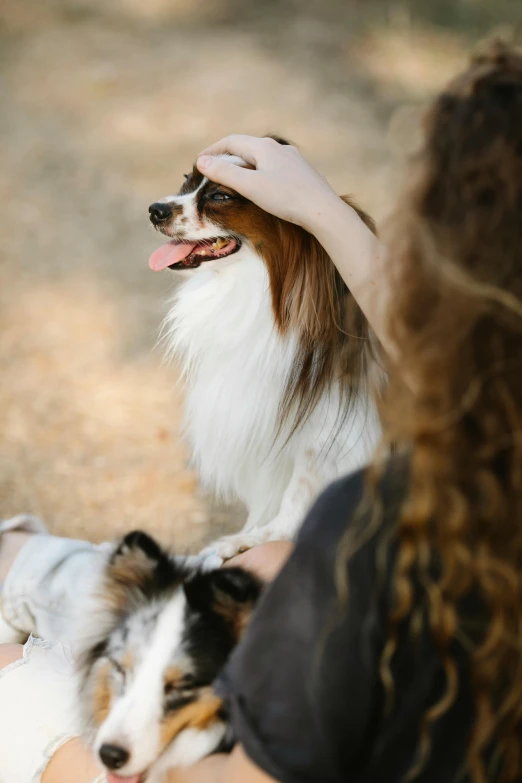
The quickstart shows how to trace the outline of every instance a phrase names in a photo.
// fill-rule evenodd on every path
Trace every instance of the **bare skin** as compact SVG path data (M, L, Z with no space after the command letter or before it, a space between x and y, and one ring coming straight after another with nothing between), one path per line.
M192 767L173 770L168 773L168 783L273 783L274 779L267 775L250 761L240 745L230 755L218 754L208 757ZM72 779L77 783L93 783L102 771L89 748L85 746L81 739L75 738L64 744L52 758L42 776L42 783L69 783ZM0 645L0 669L22 657L22 645Z
M385 326L385 314L388 295L387 286L383 284L387 258L387 250L362 221L354 210L342 201L326 181L301 155L296 148L279 144L272 139L232 134L202 151L197 163L199 170L211 179L232 188L265 210L302 227L314 235L327 251L384 347L389 349ZM235 165L217 156L224 153L240 156L256 169L251 170Z
M173 770L168 774L168 783L270 783L274 780L253 764L244 752L241 746L237 746L231 755L218 754L208 757L192 767ZM78 737L63 745L52 758L42 776L42 783L69 783L72 779L77 783L92 783L100 774L102 770L89 748ZM0 646L0 669L22 658L22 645L7 644Z
M253 572L259 576L263 581L268 582L272 581L280 570L291 553L294 546L292 542L286 541L275 541L260 545L255 547L228 560L223 567L240 567Z
M323 177L311 167L294 147L280 145L272 140L246 136L229 136L203 151L198 160L198 168L208 177L234 189L264 209L286 220L300 225L315 236L329 254L385 348L389 348L384 326L388 291L383 282L387 258L386 248L368 229L353 210L337 196ZM170 771L168 783L273 783L273 779L254 765L240 746L230 756L214 755L189 768ZM52 759L43 777L43 783L67 783L73 779L79 783L91 783L100 770L93 756L78 738L63 746ZM292 546L289 542L273 542L255 548L228 561L227 565L240 565L258 572L262 578L272 579L290 554ZM3 538L4 557L0 572L6 574L23 542L11 534ZM256 168L250 171L216 157L226 152L241 157ZM21 648L11 645L12 650L0 651L0 667L21 655Z
M169 774L167 783L256 783L270 783L273 779L267 776L250 761L239 746L230 756L219 754L209 757L190 768L173 770ZM102 770L89 748L85 746L81 739L77 738L71 740L61 747L50 761L42 777L42 783L69 783L74 780L78 783L92 783ZM229 561L226 566L241 566L252 571L265 581L271 581L283 566L293 549L293 543L286 541L267 543L239 555ZM0 645L0 669L22 657L22 644Z

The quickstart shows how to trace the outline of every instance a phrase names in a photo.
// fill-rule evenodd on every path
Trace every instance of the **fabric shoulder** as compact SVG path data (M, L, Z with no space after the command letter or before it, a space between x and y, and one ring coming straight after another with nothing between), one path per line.
M388 533L395 528L401 505L405 496L409 472L407 460L403 458L394 458L380 472L368 467L338 479L323 492L313 505L304 521L297 538L297 545L301 549L311 546L316 550L315 544L319 538L322 542L321 551L326 553L337 544L344 535L351 534L355 537L359 531L365 543L373 536Z

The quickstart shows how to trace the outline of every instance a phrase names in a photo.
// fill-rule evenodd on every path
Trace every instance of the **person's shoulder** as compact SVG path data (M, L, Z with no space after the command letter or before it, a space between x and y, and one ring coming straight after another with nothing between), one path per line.
M392 457L383 467L369 466L336 480L318 497L307 516L301 528L297 541L300 546L314 545L319 538L339 539L356 519L362 520L362 524L380 508L382 527L387 528L396 521L398 511L406 492L408 477L408 460L402 457Z

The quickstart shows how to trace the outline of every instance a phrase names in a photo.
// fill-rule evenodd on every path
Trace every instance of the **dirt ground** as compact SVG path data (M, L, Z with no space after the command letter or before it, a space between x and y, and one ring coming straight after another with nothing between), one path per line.
M131 527L143 526L184 550L237 525L242 510L227 508L205 497L187 463L188 453L180 438L182 395L175 366L165 366L156 339L174 281L169 272L158 275L149 272L146 259L159 240L148 227L147 204L176 189L200 148L229 132L278 132L296 142L340 191L353 193L380 220L393 204L404 157L415 145L419 108L464 61L468 46L493 28L508 36L516 35L522 16L521 3L472 0L393 3L365 0L289 2L269 0L1 0L0 5L0 379L0 517L27 509L42 515L55 533L98 540L110 538Z

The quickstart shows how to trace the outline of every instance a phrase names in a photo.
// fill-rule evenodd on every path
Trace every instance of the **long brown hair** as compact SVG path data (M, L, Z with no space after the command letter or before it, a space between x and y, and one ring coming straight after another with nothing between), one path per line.
M468 645L476 714L468 746L467 771L475 783L489 778L510 782L522 778L522 56L496 42L472 60L471 66L440 95L426 116L424 148L416 162L412 185L394 225L390 248L392 269L397 269L389 330L398 351L383 415L388 439L410 453L410 480L398 523L399 546L393 583L395 599L383 661L383 677L388 686L399 625L414 617L419 608L413 581L420 580L429 631L446 670L446 694L426 711L421 729L419 760L412 778L428 757L430 726L452 706L461 685L453 655L454 643ZM485 615L472 629L461 602L471 592L479 598Z

